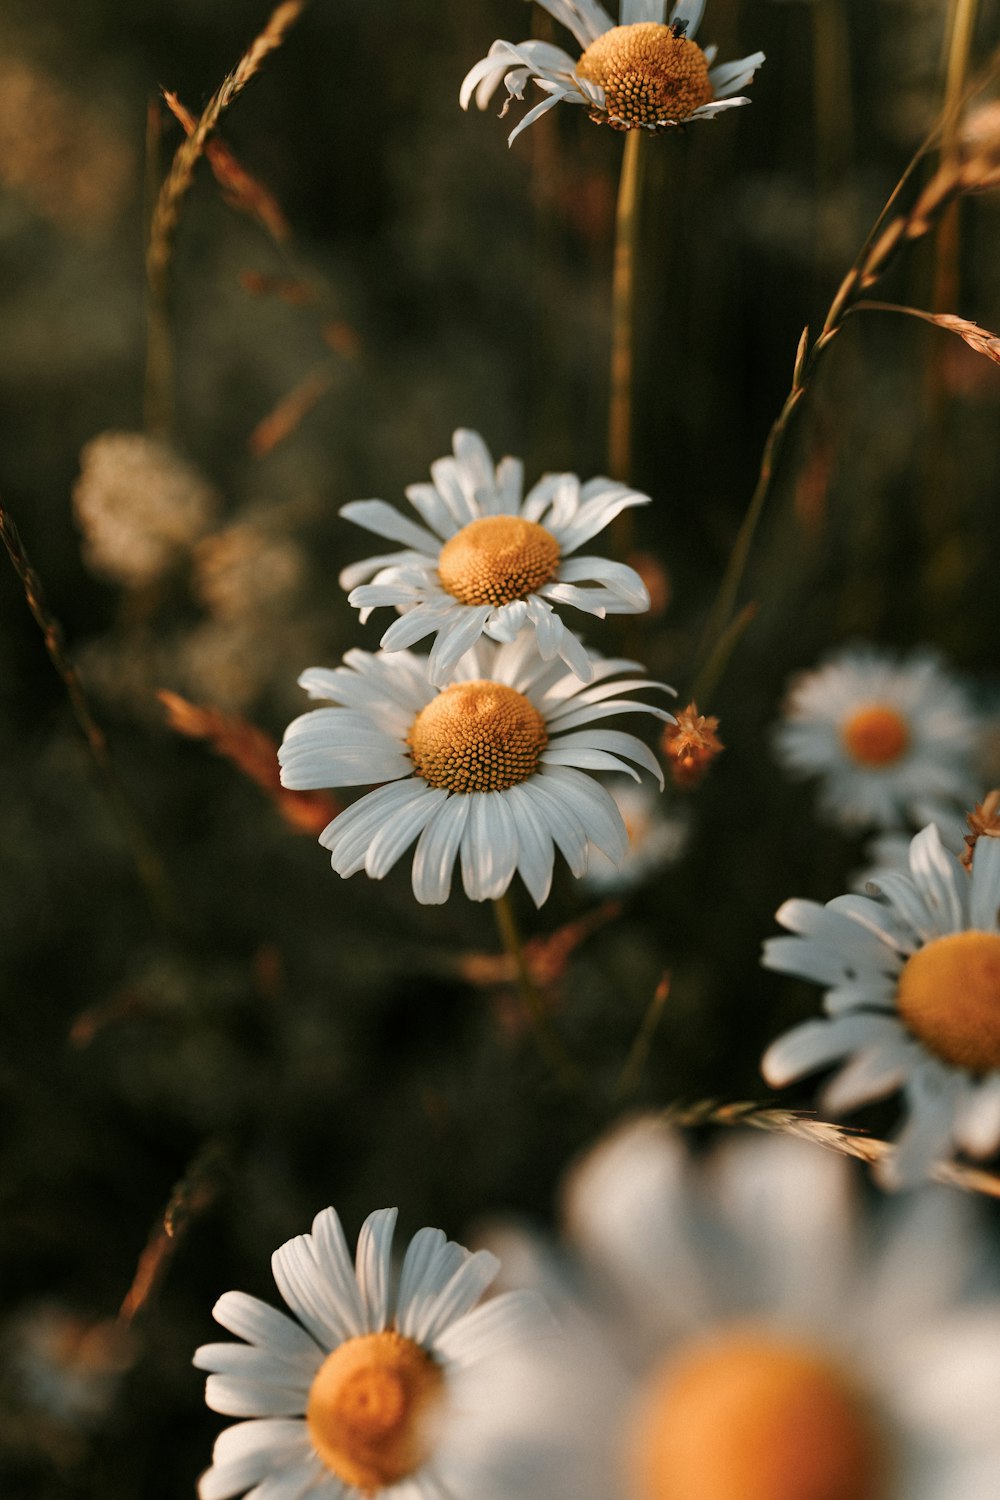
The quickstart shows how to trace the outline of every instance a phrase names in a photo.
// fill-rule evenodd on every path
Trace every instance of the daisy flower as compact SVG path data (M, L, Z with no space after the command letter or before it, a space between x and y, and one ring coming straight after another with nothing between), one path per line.
M832 654L823 665L794 679L785 705L785 718L775 734L775 749L784 766L795 774L822 777L821 808L831 820L846 826L866 825L890 828L939 820L970 804L976 789L971 770L978 724L965 690L944 668L936 653L921 650L901 659L892 653L869 647L853 647Z
M645 713L667 720L667 711L625 696L636 689L665 686L620 673L641 670L626 660L592 660L592 684L584 684L559 662L545 663L536 654L533 632L527 631L509 646L482 642L462 659L449 686L439 690L430 680L428 660L404 651L388 656L351 650L338 670L309 669L298 680L311 696L338 705L303 714L287 728L279 754L282 785L299 790L382 783L333 820L319 838L343 878L364 869L371 878L383 878L415 840L412 888L419 903L440 904L448 899L454 862L460 857L465 893L473 900L499 899L517 871L539 907L549 894L557 846L576 877L586 872L590 842L619 864L628 852L628 835L614 799L587 771L623 771L638 780L637 765L664 781L650 748L632 734L593 727L600 719L625 713Z
M844 1058L848 1060L825 1091L824 1109L843 1112L902 1088L909 1117L887 1169L892 1183L905 1184L919 1180L933 1163L958 1148L977 1156L989 1155L1000 1145L1000 839L984 838L977 843L971 874L944 848L936 825L929 825L910 842L909 873L880 872L876 877L879 895L844 895L822 906L807 900L788 900L776 918L795 935L769 939L764 945L763 965L824 985L826 1018L808 1022L775 1041L763 1058L764 1077L775 1087Z
M624 895L650 880L657 872L676 861L683 854L690 830L686 820L667 816L663 810L661 798L649 783L636 784L630 780L617 778L607 786L625 823L628 839L628 852L620 867L599 851L592 851L584 882L585 886L597 895L610 896Z
M479 109L486 108L502 78L510 100L523 98L525 84L530 77L548 96L526 113L509 137L509 142L560 101L585 105L593 121L621 130L645 129L656 133L695 119L708 119L725 110L751 102L739 94L765 59L759 51L740 60L714 67L715 45L702 50L693 39L704 9L704 0L677 0L667 21L666 0L621 0L619 26L597 0L539 0L550 14L573 34L582 51L578 58L547 42L531 40L516 44L499 39L465 77L460 92L460 105L466 110L474 94Z
M536 1277L554 1291L563 1338L501 1356L493 1373L492 1431L480 1446L485 1500L782 1500L977 1500L1000 1493L1000 1303L976 1285L987 1245L975 1202L942 1188L880 1206L866 1217L853 1163L817 1147L785 1138L737 1137L693 1163L680 1140L658 1121L644 1118L618 1131L578 1166L568 1193L569 1231L578 1256L567 1274L535 1253Z
M212 1309L216 1321L245 1342L208 1344L196 1350L194 1364L209 1372L205 1402L216 1412L247 1419L222 1431L215 1444L212 1465L199 1482L200 1500L224 1500L246 1493L248 1500L348 1500L379 1495L392 1500L466 1500L448 1485L448 1425L475 1420L462 1391L468 1372L506 1342L536 1330L547 1314L531 1293L508 1293L476 1306L498 1273L499 1261L489 1251L469 1252L433 1228L422 1228L409 1243L397 1281L391 1257L396 1208L373 1212L362 1226L353 1267L337 1212L328 1207L314 1219L311 1232L288 1241L271 1257L275 1281L295 1320L249 1294L226 1292Z
M425 524L420 526L380 500L351 502L339 514L380 535L403 544L408 550L370 558L344 570L339 580L365 621L373 609L389 605L405 613L388 628L380 643L387 652L405 648L432 634L437 636L429 659L432 681L444 684L461 656L485 634L499 641L512 641L526 624L534 630L538 650L546 661L558 655L583 679L590 672L588 653L552 609L555 604L570 605L601 618L610 613L637 613L649 608L649 593L637 572L624 564L574 553L627 508L649 503L649 497L608 479L598 477L583 484L572 474L546 474L522 500L523 464L507 456L496 467L480 435L460 428L453 436L454 454L431 465L432 482L411 485L405 495Z

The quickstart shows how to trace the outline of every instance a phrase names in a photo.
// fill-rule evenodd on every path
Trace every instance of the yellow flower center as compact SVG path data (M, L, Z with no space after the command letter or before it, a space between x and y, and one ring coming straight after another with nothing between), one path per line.
M523 598L551 579L558 569L560 558L559 544L542 525L519 517L493 516L472 521L444 544L439 555L438 574L444 589L465 604L501 606Z
M982 1073L1000 1068L1000 934L977 931L966 931L934 939L908 958L900 976L897 994L897 1009L910 1030L935 1054L949 1064Z
M396 1483L415 1471L428 1457L428 1424L441 1399L444 1372L418 1344L391 1330L352 1338L334 1350L320 1367L310 1390L306 1417L310 1438L316 1453L333 1473L346 1484L369 1493Z
M549 741L543 717L524 695L509 687L486 680L457 683L445 689L416 716L407 739L416 772L432 786L457 793L502 791L525 780L535 772L540 754Z
M696 109L714 98L706 60L698 44L682 36L676 36L669 25L646 22L615 27L599 36L583 53L576 66L577 75L603 88L609 123L622 130L643 126L663 126L688 119Z
M857 710L842 726L841 737L848 754L863 766L876 767L888 765L899 760L908 748L910 736L908 724L899 711L885 704L871 703Z
M886 1500L887 1470L883 1442L861 1394L830 1360L804 1345L746 1328L696 1342L655 1371L642 1395L626 1452L637 1500Z

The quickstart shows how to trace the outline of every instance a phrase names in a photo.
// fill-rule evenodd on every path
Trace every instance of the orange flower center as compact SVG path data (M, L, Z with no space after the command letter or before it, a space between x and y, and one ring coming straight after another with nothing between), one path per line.
M652 1374L640 1402L626 1452L637 1500L885 1500L887 1476L883 1442L860 1393L833 1363L808 1347L754 1330L741 1330L698 1341Z
M949 1064L981 1073L1000 1068L1000 934L966 930L931 940L908 959L899 978L896 1007L909 1029L935 1054Z
M439 555L438 572L442 587L464 604L501 606L525 597L555 576L560 560L559 544L547 530L535 522L512 516L493 516L474 520L446 542Z
M395 1484L414 1472L428 1457L428 1422L441 1402L443 1371L418 1344L391 1330L350 1339L332 1352L320 1368L310 1390L306 1419L313 1448L329 1469L345 1483L368 1493Z
M842 739L848 754L863 766L872 767L886 766L899 760L908 748L910 737L908 724L899 711L887 705L874 703L862 707L846 720L841 729Z
M708 77L708 65L700 47L689 39L675 35L669 25L645 22L615 27L599 36L583 53L576 66L577 75L603 88L609 123L621 129L662 126L686 120L700 106L712 100L713 90Z
M535 772L540 755L548 741L544 718L526 697L512 688L486 680L458 683L443 690L416 716L407 738L416 773L436 788L444 788L454 793L502 791L527 779Z

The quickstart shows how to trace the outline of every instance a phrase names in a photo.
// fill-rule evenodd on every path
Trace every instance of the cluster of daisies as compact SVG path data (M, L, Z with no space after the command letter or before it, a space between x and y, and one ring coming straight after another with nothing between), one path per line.
M1000 1492L1000 1298L977 1205L947 1189L929 1189L898 1204L864 1202L845 1158L785 1137L731 1139L699 1163L659 1119L645 1118L619 1128L575 1168L566 1191L567 1245L558 1251L520 1229L496 1229L490 1249L470 1252L430 1227L415 1233L398 1263L391 1254L396 1210L377 1210L362 1225L353 1264L339 1218L331 1207L273 1255L274 1280L293 1317L248 1294L228 1291L215 1306L215 1318L240 1341L208 1344L196 1351L210 1408L241 1420L222 1431L198 1490L205 1500L490 1500L980 1500ZM502 1267L505 1290L483 1300Z
M616 797L592 773L612 772L639 780L643 770L663 785L663 772L651 749L634 734L604 727L604 720L637 713L672 722L666 709L633 696L642 690L673 691L645 679L636 663L589 652L557 611L566 606L598 618L648 609L647 587L632 567L581 551L614 517L650 498L621 483L600 477L583 484L573 473L548 474L524 494L522 464L509 456L496 465L480 435L463 429L454 434L454 452L431 465L431 481L407 488L415 520L379 499L348 504L341 514L400 547L346 568L340 579L362 619L384 606L397 612L381 639L379 652L349 651L339 669L308 669L299 680L310 696L329 705L303 714L288 727L279 754L283 785L298 790L378 784L330 823L320 837L338 874L383 877L415 842L411 881L418 902L435 905L447 901L457 860L466 894L476 901L501 898L517 872L538 906L549 896L557 848L577 878L586 874L591 847L617 867L629 851L628 831ZM432 637L427 655L409 648Z

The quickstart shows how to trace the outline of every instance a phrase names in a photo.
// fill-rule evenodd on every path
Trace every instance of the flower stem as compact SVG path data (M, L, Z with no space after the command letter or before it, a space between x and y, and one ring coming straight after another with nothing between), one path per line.
M569 1057L551 1024L541 991L533 979L509 894L505 894L493 901L499 935L504 949L515 965L522 997L534 1031L539 1050L551 1067L563 1087L571 1092L579 1089L582 1083L578 1069Z
M630 481L632 464L632 400L634 365L635 272L639 217L638 212L641 158L642 129L627 131L622 162L616 210L612 291L608 459L610 477L625 482ZM630 527L630 514L627 510L618 519L621 540L626 538Z

